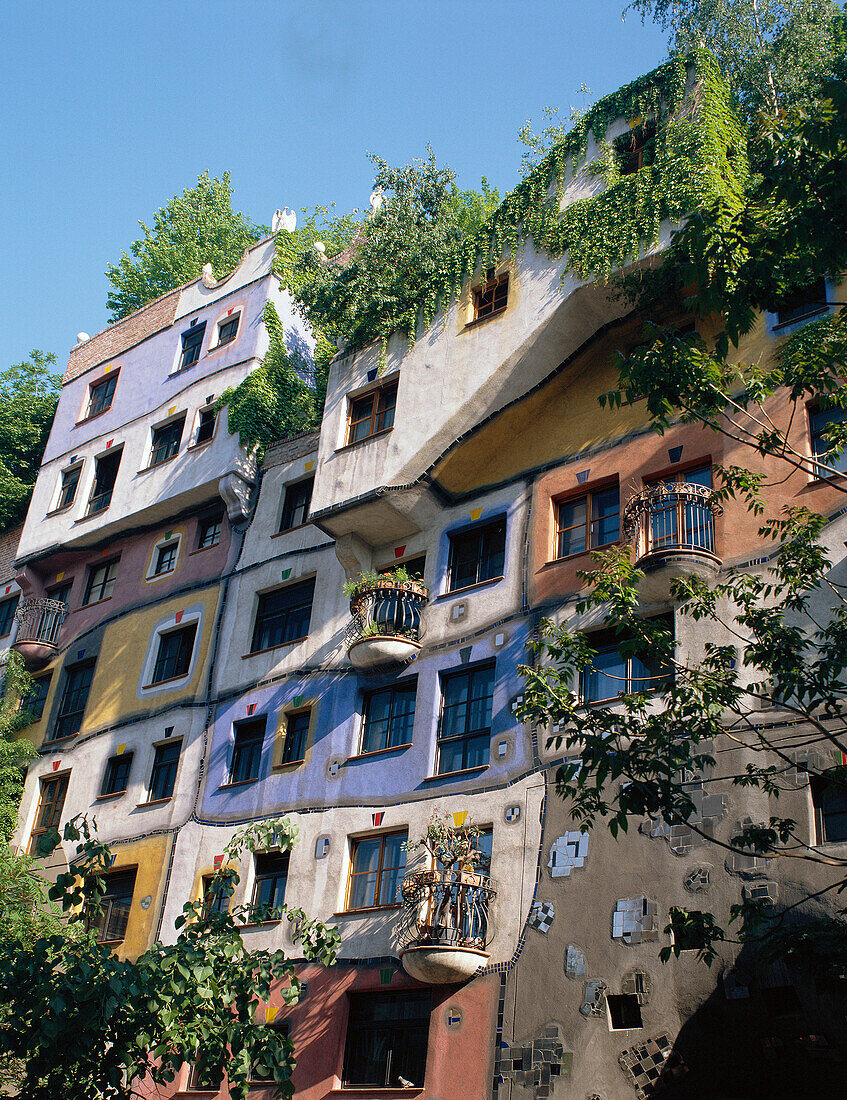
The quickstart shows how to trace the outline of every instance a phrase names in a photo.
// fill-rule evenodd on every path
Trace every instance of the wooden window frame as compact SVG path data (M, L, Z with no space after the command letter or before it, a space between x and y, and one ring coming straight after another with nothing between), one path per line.
M508 527L507 514L503 514L485 522L453 531L448 534L449 547L446 594L459 592L477 585L491 582L501 579L505 574L505 567ZM470 583L455 587L455 577L457 546L462 541L473 537L480 541L476 558L475 578ZM481 571L485 558L485 539L501 527L503 540L503 567L499 573L488 575L481 577Z
M90 385L85 417L82 419L87 420L103 414L109 410L113 402L120 371L113 371ZM95 408L95 404L108 389L108 396L105 403Z
M104 797L126 793L128 789L134 753L124 753L108 758L99 796ZM126 770L123 787L112 787L113 782L121 768Z
M218 516L218 514L202 518L198 521L197 538L197 550L204 550L219 545L222 533L224 516L222 511ZM215 526L217 530L214 538L210 541L206 541L210 530L214 532Z
M398 388L398 380L394 379L370 390L363 394L348 397L347 424L345 446L353 446L364 442L393 429L396 412ZM357 425L368 422L369 426L368 434L353 438ZM364 409L369 402L370 408L360 416L356 415L358 408ZM384 422L387 412L391 412L391 423L386 426ZM389 405L385 400L389 395L393 400Z
M182 738L177 738L154 746L154 756L148 786L148 802L156 802L170 800L176 787L176 780L182 753ZM173 768L170 790L168 794L156 794L156 788L157 776L169 768ZM176 760L163 760L159 758L165 751L176 747Z
M313 475L285 486L283 505L278 533L283 533L307 524L315 478ZM302 507L302 517L297 523L293 521Z
M151 448L148 469L156 468L169 461L177 456L182 442L187 414L183 412L165 423L152 428L151 437ZM172 433L166 438L164 447L160 446L164 433ZM178 433L174 436L173 431L178 427Z
M405 837L408 841L408 828L407 828L353 838L351 842L350 862L344 912L359 912L397 908L401 901L380 902L384 875L388 872L406 869L407 860L401 865L388 867L385 863L386 843L390 838ZM376 870L376 876L373 893L374 904L354 907L351 905L356 877L367 877L371 871L356 871L356 864L361 844L376 840L380 840L380 847Z
M40 777L39 803L36 810L35 821L30 837L29 848L29 855L36 855L39 838L54 828L60 828L67 793L70 771L53 776ZM47 800L45 796L49 788L56 792Z
M187 369L197 363L200 359L207 321L199 321L181 333L181 340L180 353L177 371ZM187 358L186 354L189 350L196 353ZM199 339L195 339L195 334L199 332Z
M90 496L86 510L86 515L91 516L99 514L107 509L111 503L121 464L123 452L123 446L112 448L94 458L94 478ZM101 478L102 468L105 464L114 465L114 476L108 489L102 489L97 493L98 485L102 485Z
M78 462L61 471L61 478L57 503L54 511L61 511L69 507L74 503L80 480L84 463ZM72 490L65 500L69 487Z
M314 601L315 579L312 578L287 585L258 595L258 600L255 611L250 653L261 653L279 646L289 644L307 636L311 625L311 618ZM293 618L292 612L301 611L306 605L305 599L297 602L294 593L302 591L304 597L308 587L309 593L309 616L305 634L287 636L290 632L289 625ZM264 610L265 602L283 592L292 592L290 605L281 607L272 612ZM279 617L283 625L283 637L275 642L270 641L272 636L265 624L275 617ZM259 641L271 643L259 645Z
M440 672L440 698L439 717L436 742L437 760L436 774L451 774L457 771L469 771L487 766L490 762L490 740L492 736L493 706L494 693L496 686L496 662L488 661L480 664L464 666ZM456 680L466 676L468 680L468 688L465 699L465 720L463 733L444 736L446 704L445 683L451 680ZM469 729L471 710L469 705L474 677L483 672L491 672L491 712L488 726L477 729ZM467 743L481 736L485 731L489 745L488 760L480 764L467 764ZM442 771L442 746L446 744L454 744L462 742L462 767Z
M633 676L633 661L641 658L628 657L620 660L625 667L624 676L620 678L622 686L615 695L588 699L586 692L586 679L592 670L589 665L581 671L579 681L579 695L584 704L591 705L615 702L621 694L625 695L635 693L634 683L647 679L657 681L646 688L636 689L648 694L661 689L664 685L673 680L673 665L666 675L660 671L647 676ZM619 647L626 639L616 633L613 626L587 635L587 640L592 650L598 655L604 652L617 652L620 657ZM673 629L673 617L669 615L652 616L648 621L654 622L663 621Z
M505 311L508 305L509 285L510 280L509 272L504 272L499 275L495 275L492 270L488 276L486 282L472 289L473 311L472 324L498 315Z
M146 686L153 686L173 680L185 678L189 675L198 633L198 619L188 623L162 631L158 635L158 646L149 684ZM173 636L180 636L179 648L174 658L176 671L167 676L160 675L167 669L167 663L173 659L169 656L163 656L162 647ZM184 641L190 633L191 637L190 646L184 645ZM187 660L184 656L187 648Z
M583 554L600 547L613 545L620 541L620 488L618 482L599 485L580 494L571 494L553 500L555 525L554 542L555 561L560 561ZM614 539L604 542L597 541L595 537L595 526L598 521L594 515L594 499L612 491L617 491L618 503L617 515L618 519L617 535ZM573 550L566 554L562 554L562 536L565 531L572 531L579 527L585 527L585 545L582 550ZM585 522L581 524L573 524L568 527L562 527L562 510L576 504L584 500L586 504Z
M0 638L10 636L15 621L15 617L20 601L20 592L0 601ZM13 604L11 612L7 615L6 609ZM6 621L8 618L8 626Z
M260 778L265 735L267 730L267 715L259 715L234 723L232 754L231 752L228 784L234 784L252 782ZM251 766L247 770L248 774L241 774L245 769L247 763Z
M213 405L203 407L198 410L198 419L196 436L194 440L193 446L201 446L211 441L214 437L217 421L217 414Z
M635 174L644 167L654 163L656 155L656 144L658 137L658 128L655 120L646 120L620 136L613 143L618 162L619 176L625 176Z
M362 1093L387 1089L394 1095L394 1090L401 1091L399 1087L390 1085L394 1076L391 1072L399 1060L400 1068L396 1072L413 1072L409 1067L408 1062L421 1066L422 1079L409 1091L416 1095L423 1092L426 1075L432 1005L432 994L429 989L386 992L358 992L350 993L342 1072L342 1087ZM356 1048L365 1044L368 1033L373 1033L376 1048L387 1049L383 1077L380 1082L351 1080ZM381 1000L395 1006L400 1000L417 1001L423 1006L420 1015L410 1018L406 1012L385 1013L386 1018L381 1020L362 1018L356 1007L368 1001L373 1003Z
M278 766L300 763L305 759L305 754L311 730L312 708L308 707L288 712L284 715L285 729L284 738ZM302 719L306 719L306 731L298 730L293 737L290 724ZM301 748L299 755L294 755L294 748L295 744Z
M96 658L78 663L64 669L64 681L59 705L51 735L47 740L53 741L77 735L83 721L93 680L94 672L96 665ZM72 677L79 673L83 673L90 669L91 676L84 688L70 687ZM66 703L72 695L79 697L84 690L83 707L73 710L65 710ZM72 730L64 730L63 725L63 719L75 719L70 724L76 727Z
M254 852L254 877L251 898L251 906L254 911L250 921L256 923L262 923L280 920L287 890L287 883L290 872L290 854L286 852ZM272 880L275 884L283 877L282 898L274 905L268 904L264 907L259 904L259 896L261 889L261 884ZM274 859L285 864L284 872L279 870L260 872L260 860L265 858L269 860ZM276 896L276 887L274 887L274 896Z
M98 603L112 597L117 577L116 568L120 560L119 556L90 566L83 597L82 606ZM103 577L99 582L94 579L101 570L104 570ZM99 589L99 594L93 599L95 589Z
M103 873L102 877L106 886L106 891L95 906L86 914L86 929L95 932L98 943L104 944L124 942L137 880L137 867L111 869ZM120 902L125 898L125 894L109 893L109 881L116 882L122 879L127 880L132 876L132 886L126 906L125 915L121 916L120 906L116 906L114 902ZM113 916L118 913L119 935L109 935L109 931L118 930L112 925Z
M391 743L392 730L395 720L410 717L413 728L416 707L417 685L417 677L386 686L366 691L363 697L362 715L359 754L364 755L407 747L412 743L411 737L409 741L399 741L395 744ZM390 695L388 718L385 733L385 743L375 748L367 748L368 725L371 718L371 708L375 697L386 694ZM411 713L394 714L398 699L411 696Z

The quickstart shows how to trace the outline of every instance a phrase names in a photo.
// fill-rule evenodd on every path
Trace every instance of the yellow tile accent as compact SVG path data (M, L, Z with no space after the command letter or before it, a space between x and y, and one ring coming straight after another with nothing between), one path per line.
M113 366L111 365L107 365L104 369L104 376L110 373L113 368Z
M453 824L455 828L461 828L465 823L468 816L468 811L460 811L452 813Z
M61 572L56 575L56 583L58 583L62 581L65 575L65 572Z
M472 522L476 522L480 517L482 511L482 507L471 510L470 515Z
M168 408L168 414L169 416L173 415L176 411L176 406L175 406Z
M305 472L310 472L314 468L315 464L315 460L311 460L305 463Z
M265 1009L265 1020L267 1024L273 1023L277 1016L279 1010L278 1006L273 1006L267 1005Z
M126 748L126 742L117 746L116 751L116 755L122 755Z

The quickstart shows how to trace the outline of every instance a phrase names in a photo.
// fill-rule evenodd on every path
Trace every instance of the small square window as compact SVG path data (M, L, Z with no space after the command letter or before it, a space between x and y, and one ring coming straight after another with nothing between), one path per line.
M351 994L350 999L343 1069L344 1087L370 1089L414 1087L419 1089L424 1087L432 993L426 990L405 993Z
M126 752L112 757L108 760L101 791L101 795L107 796L125 792L127 789L129 776L134 755Z
M218 1070L201 1070L198 1065L193 1065L190 1073L187 1087L189 1091L213 1092L218 1093L223 1082L223 1074Z
M487 283L473 290L474 320L481 320L503 311L506 307L508 298L509 278L508 273L494 279L493 272Z
M199 360L206 324L202 322L194 325L181 334L182 349L178 369L184 369L194 364Z
M201 519L198 524L198 549L203 549L216 546L220 541L223 518L221 514Z
M413 681L365 694L364 702L361 753L367 753L412 744L416 697L417 681Z
M83 605L94 603L110 598L113 594L117 573L118 558L113 560L89 569L89 573L83 600Z
M251 1083L255 1082L261 1084L274 1082L274 1077L269 1068L261 1064L258 1059L254 1057L251 1062L249 1079ZM274 1023L265 1025L265 1030L276 1034L284 1039L288 1039L290 1029L287 1021L275 1021Z
M391 906L399 903L401 882L406 866L406 854L404 846L408 839L408 830L358 839L352 842L351 866L348 893L347 910L355 910Z
M136 878L136 868L130 870L111 872L104 875L105 891L98 905L89 912L86 921L88 929L94 930L98 943L119 942L124 940L128 923Z
M88 516L99 513L109 507L117 477L122 455L122 448L109 452L95 459L95 476L87 511Z
M163 426L152 429L152 446L149 466L154 467L174 457L178 452L185 422L185 413L182 416Z
M610 1030L618 1030L639 1029L643 1027L640 1002L636 994L608 994L606 999L609 1012Z
M616 542L620 536L619 511L619 490L617 486L556 503L557 532L556 547L556 558L562 558Z
M236 724L235 729L229 779L229 783L240 783L254 780L259 777L264 736L267 718L263 717Z
M59 829L61 822L68 785L69 774L66 774L41 780L39 803L36 813L35 825L31 835L29 850L30 855L37 854L39 838L53 828Z
M158 649L151 681L152 685L184 677L189 673L198 623L194 622L183 627L159 635Z
M284 902L289 864L289 853L285 853L258 853L254 854L255 864L255 877L252 904L253 908L252 921L257 922L281 919L281 908Z
M156 560L153 573L154 576L159 576L171 572L175 569L178 553L179 545L179 541L174 541L158 547L156 554Z
M504 516L489 523L458 532L449 536L450 547L447 591L455 591L504 576L506 518Z
M153 766L151 773L148 800L152 802L170 799L173 794L180 755L181 741L172 741L165 744L156 746Z
M347 445L365 440L388 430L393 427L397 395L397 382L391 382L360 397L350 399L349 405Z
M195 446L206 442L212 439L215 431L216 415L214 406L203 408L199 412L197 433L195 441Z
M615 140L614 146L618 161L619 171L621 176L635 173L645 166L653 164L656 153L656 138L657 130L655 122L649 121L632 128L629 132Z
M314 579L302 583L288 586L260 596L258 604L250 652L257 652L307 637L309 630L314 590Z
M311 719L311 710L306 710L287 715L285 722L285 737L279 764L287 764L299 762L304 760Z
M0 602L0 637L4 637L10 634L15 620L15 616L18 606L20 597L17 595Z
M847 841L847 786L834 783L828 783L823 779L813 777L810 784L815 816L815 844L823 844Z
M218 327L218 347L227 344L235 339L239 327L240 313L221 321Z
M82 463L80 463L62 472L62 478L56 510L63 509L70 506L74 501L82 469Z
M281 521L279 531L283 532L305 524L307 521L314 483L314 478L310 478L286 487Z
M110 374L103 379L90 386L89 401L86 418L90 418L108 410L112 403L118 376L117 372Z

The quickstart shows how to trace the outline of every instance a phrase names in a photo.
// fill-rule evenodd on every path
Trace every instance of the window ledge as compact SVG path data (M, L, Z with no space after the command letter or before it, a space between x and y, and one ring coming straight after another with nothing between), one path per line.
M238 925L239 929L243 930L258 929L264 928L273 925L281 924L282 918L278 917L260 921L253 921Z
M241 660L271 652L275 650L300 643L308 639L308 635L288 641L279 643L276 645L259 650L250 652L241 656Z
M172 796L154 800L150 800L137 804L137 808L143 808L153 806L161 805L171 801Z
M405 750L412 747L412 742L406 743L375 750L367 751L356 754L349 757L348 761L364 760L394 752Z
M259 781L259 775L248 779L219 784L217 790L223 790L251 785Z
M435 602L437 602L463 595L470 592L489 586L496 584L504 579L504 574L496 577L470 585L460 589L450 590L435 598Z
M42 747L59 745L70 741L78 736L79 731L59 737L48 739L44 741Z
M237 341L238 337L236 336L222 343L217 344L207 349L207 355L211 354L231 345Z
M158 469L166 465L174 460L179 456L180 452L178 450L175 454L152 465L142 468L138 471L138 475Z
M109 601L114 597L110 596L102 599L83 604L79 607L74 609L71 613L76 613Z
M334 453L338 454L366 444L376 439L384 437L391 433L394 429L391 427L358 440L344 445L336 449Z
M450 772L437 774L426 777L421 781L425 783L432 782L444 779L462 776L469 776L488 769L491 764L483 764L475 767L457 770Z
M85 515L78 518L73 522L77 524L81 523L91 518L95 518L105 513L109 509L111 503L94 511L86 511Z
M813 318L829 312L830 308L828 304L811 310L807 313L787 321L777 323L771 326L773 332L780 332L789 328L792 326L801 324L807 322Z
M126 789L123 790L112 792L95 796L95 801L99 801L114 800L126 794Z
M549 560L541 568L542 570L561 565L579 558L588 556L599 550L604 550L623 545L622 540L618 539L612 542L606 543L567 555Z
M295 525L295 526L281 530L270 536L272 539L278 538L303 529L312 526L311 522L307 520L307 522Z
M372 1097L384 1098L384 1100L393 1100L413 1096L424 1096L424 1086L416 1086L392 1088L370 1088L354 1086L333 1089L325 1095L325 1100L334 1100L334 1098L355 1097L367 1100Z
M192 556L215 548L215 547L220 545L220 541L217 542L209 545L210 546L199 547L195 550L190 552L188 556Z
M297 767L305 763L305 758L300 758L300 759L277 763L272 765L272 771L283 771Z
M507 304L492 312L482 317L478 317L466 323L464 327L463 332L483 324L488 321L501 316L505 313L508 307L508 302Z
M57 515L59 515L69 510L73 507L74 501L71 501L70 503L59 508L54 509L45 513L45 518L51 518Z
M385 905L375 906L344 910L333 913L333 917L354 917L366 914L393 911L401 908L402 904L398 902Z
M183 681L187 682L190 678L190 674L186 672L175 676L152 682L142 685L142 690L147 690L167 684L174 684L179 681Z
M210 445L215 438L214 435L208 439L198 442L188 444L186 449L192 451L199 450Z
M106 414L111 408L111 403L108 407L100 411L89 416L84 417L74 423L74 427L78 427L86 424Z

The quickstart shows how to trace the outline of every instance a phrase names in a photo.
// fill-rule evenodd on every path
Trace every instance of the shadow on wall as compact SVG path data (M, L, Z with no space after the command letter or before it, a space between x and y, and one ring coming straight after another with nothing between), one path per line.
M744 945L733 966L716 977L716 987L707 1000L694 1011L677 1036L667 1063L669 1069L680 1057L687 1071L677 1077L673 1072L660 1090L645 1095L675 1100L798 1100L802 1097L832 1097L844 1095L847 1070L845 1010L847 1003L847 982L830 980L778 963L767 963L752 944ZM638 1073L641 1064L631 1058L632 1072Z

